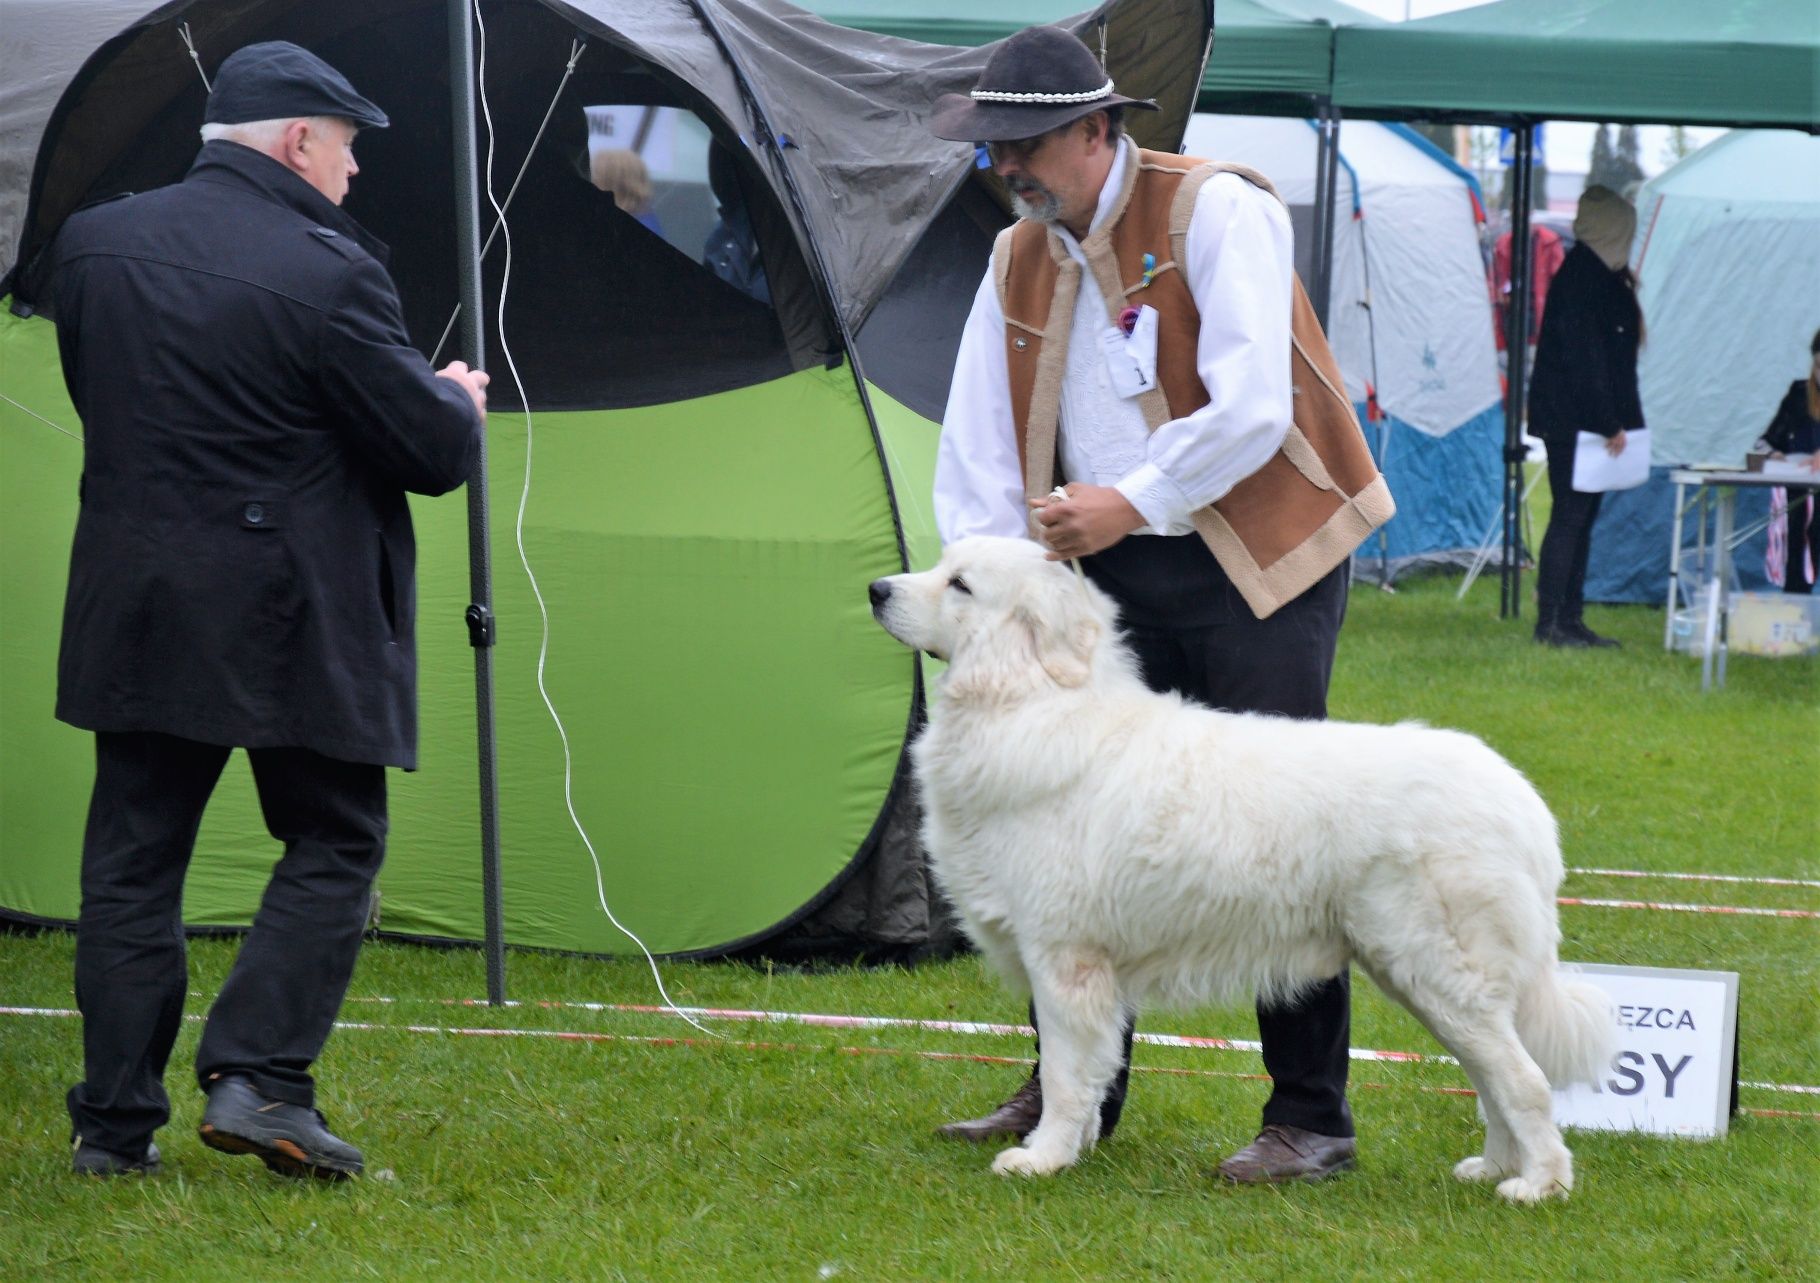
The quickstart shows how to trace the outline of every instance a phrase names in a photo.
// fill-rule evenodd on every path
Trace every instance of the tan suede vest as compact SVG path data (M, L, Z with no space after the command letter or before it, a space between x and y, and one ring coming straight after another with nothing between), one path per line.
M1192 514L1195 527L1259 619L1267 616L1326 575L1396 511L1387 484L1374 465L1335 361L1299 279L1294 283L1291 366L1295 419L1278 454L1220 499ZM1123 306L1147 303L1159 312L1157 387L1137 397L1150 431L1209 403L1196 363L1200 315L1182 272L1187 231L1201 184L1220 172L1233 172L1275 196L1268 179L1244 167L1137 149L1109 218L1081 243L1113 324ZM1081 268L1048 225L1024 219L999 234L992 254L995 280L1006 323L1005 341L1011 398L1028 497L1044 496L1054 487L1060 399ZM1154 253L1157 264L1149 285L1142 284L1144 253Z

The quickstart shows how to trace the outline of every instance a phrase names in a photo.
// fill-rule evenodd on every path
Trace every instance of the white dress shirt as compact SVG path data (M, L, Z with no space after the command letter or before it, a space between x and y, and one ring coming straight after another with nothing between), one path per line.
M1220 498L1279 451L1293 416L1290 374L1293 238L1287 213L1279 201L1236 175L1220 173L1201 186L1187 233L1182 271L1201 318L1195 363L1210 402L1149 432L1137 400L1114 393L1101 352L1100 335L1110 327L1105 303L1077 241L1064 227L1055 228L1068 251L1082 266L1061 396L1058 455L1065 480L1116 487L1147 521L1137 533L1185 534L1192 530L1191 512ZM944 544L975 534L1028 536L1028 514L1015 434L1006 361L1004 320L989 266L963 331L946 408L934 475L934 517ZM1089 231L1101 227L1119 193L1127 165L1137 163L1136 148L1122 137ZM1157 246L1159 260L1168 257L1169 245Z

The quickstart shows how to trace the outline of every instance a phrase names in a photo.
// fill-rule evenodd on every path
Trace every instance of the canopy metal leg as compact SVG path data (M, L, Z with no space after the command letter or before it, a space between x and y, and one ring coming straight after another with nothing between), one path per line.
M1531 301L1532 255L1530 221L1533 176L1534 126L1526 123L1515 131L1512 178L1511 245L1511 300L1506 316L1507 386L1506 390L1503 507L1504 544L1501 571L1500 618L1520 618L1521 584L1520 580L1522 471L1526 453L1521 439L1526 393L1529 312Z
M1329 101L1322 101L1317 118L1318 140L1315 187L1314 242L1312 263L1311 300L1323 332L1328 329L1330 312L1334 230L1336 225L1335 208L1339 162L1340 113Z
M465 613L475 660L484 933L488 1000L494 1006L505 1002L503 922L501 892L496 729L494 719L493 647L497 635L492 611L487 444L483 430L474 472L467 482L471 602ZM457 247L457 273L460 290L460 349L469 366L482 368L485 360L478 218L479 186L474 97L475 67L473 34L467 0L448 0Z

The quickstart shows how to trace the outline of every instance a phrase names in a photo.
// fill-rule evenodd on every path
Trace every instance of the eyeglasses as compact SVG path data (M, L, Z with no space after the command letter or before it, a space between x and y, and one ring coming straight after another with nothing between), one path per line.
M983 144L993 164L1012 162L1020 164L1027 163L1043 145L1056 131L1049 131L1031 138L988 142Z

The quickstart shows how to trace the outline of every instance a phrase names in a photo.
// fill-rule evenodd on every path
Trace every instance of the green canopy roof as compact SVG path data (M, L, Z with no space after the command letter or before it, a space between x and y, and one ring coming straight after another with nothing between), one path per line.
M1334 99L1348 114L1617 121L1820 128L1820 2L1803 0L1501 0L1485 6L1403 24L1341 28L1336 34Z
M1336 27L1356 25L1383 26L1374 16L1336 0L1216 0L1214 45L1203 79L1200 105L1203 110L1268 113L1273 109L1292 109L1297 114L1310 114L1308 99L1330 94Z

